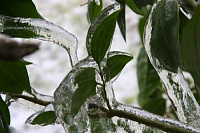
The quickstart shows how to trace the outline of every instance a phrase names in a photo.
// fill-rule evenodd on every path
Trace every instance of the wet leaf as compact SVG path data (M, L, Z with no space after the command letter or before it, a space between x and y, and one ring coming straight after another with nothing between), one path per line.
M0 94L0 107L2 112L5 117L7 124L10 125L10 113L8 107L4 101L3 100Z
M104 58L107 51L110 46L111 42L114 32L116 24L118 14L121 8L122 7L118 4L113 4L104 9L94 22L90 27L88 31L88 33L86 41L87 50L89 55L93 55L92 56L97 63L99 64L103 59Z
M102 0L99 0L99 3L95 2L95 0L88 0L88 13L87 11L88 20L90 24L93 23L96 18L100 13L102 9L102 4L103 6Z
M87 67L89 68L80 68L80 70L78 71L80 71L78 75L76 75L75 80L75 84L77 84L77 88L78 87L75 92L72 98L72 103L71 112L74 112L72 113L77 114L82 104L84 104L87 99L88 98L95 93L96 89L96 85L97 85L95 78L95 69L93 68Z
M7 16L16 17L33 18L42 18L39 13L38 13L34 4L32 1L33 0L1 0L0 9L0 14Z
M159 65L160 69L165 69L173 72L177 72L178 67L181 65L180 53L179 48L179 5L177 1L167 0L161 0L156 6L149 16L150 16L147 21L152 22L151 25L152 29L150 34L151 34L150 42L146 45L149 45L154 63ZM149 30L151 29L147 29L145 30Z
M14 93L20 94L24 91L30 92L31 94L31 89L30 85L27 71L24 63L20 60L16 61L10 61L8 62L4 61L0 61L0 90L1 92Z
M135 3L140 10L141 8L146 6L149 5L153 5L154 1L155 0L134 0Z
M107 62L107 67L109 72L109 76L106 77L106 81L108 81L113 78L120 73L127 63L133 59L132 55L122 52L116 51L111 51L113 52L109 52Z
M138 104L139 102L140 107L150 112L162 115L164 114L166 109L165 104L166 106L166 101L162 98L162 94L159 88L161 88L160 79L157 73L151 64L149 60L145 51L144 46L140 51L140 53L138 57L137 69L137 73L139 89Z
M181 41L181 55L183 64L185 68L188 72L190 72L194 79L195 84L199 87L196 88L199 88L200 86L200 81L199 83L200 75L200 38L200 4L196 9L196 10L192 18L184 27L182 32ZM200 92L200 89L198 89L198 92Z
M115 0L123 6L123 7L121 11L119 13L117 18L117 22L119 26L120 31L125 41L126 41L126 26L125 15L125 11L126 7L125 4L125 0Z
M55 124L55 122L57 118L54 111L46 111L48 112L44 112L38 115L30 124L36 125L36 124L40 125L45 126L52 124Z

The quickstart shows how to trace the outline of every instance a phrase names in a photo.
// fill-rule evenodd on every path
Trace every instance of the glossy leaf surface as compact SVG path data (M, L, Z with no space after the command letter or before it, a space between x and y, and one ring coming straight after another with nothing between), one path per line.
M88 53L89 55L91 54L95 61L99 64L103 59L104 58L107 51L110 46L114 32L116 24L118 14L121 8L122 7L118 4L114 4L104 9L98 17L90 28L88 32L87 39L86 41Z
M1 0L0 9L0 14L7 16L16 17L33 18L42 18L39 13L38 13L34 4L32 1L33 0Z
M75 78L75 85L76 83L78 87L75 92L72 98L72 103L71 112L74 112L72 113L77 114L82 104L84 104L87 99L88 98L92 95L96 93L96 86L97 84L95 78L95 69L93 68L89 68L89 67L87 68L80 68L80 72L79 73Z
M177 72L178 67L181 65L180 53L179 48L179 6L177 2L176 1L168 0L163 0L158 3L148 19L148 21L152 21L151 26L152 27L151 34L150 43L149 43L152 56L154 60L155 64L157 63L161 69L165 69L173 72ZM148 30L150 29L145 29Z
M155 113L161 115L163 115L165 112L166 107L166 103L165 99L162 98L162 94L159 88L161 88L160 79L157 73L153 67L148 59L147 55L144 48L142 48L138 57L137 71L138 83L140 91L139 93L138 100L140 107L150 112Z
M52 124L54 124L57 118L54 111L46 111L48 112L44 112L38 115L31 123L31 124L36 125L36 124L44 126Z
M112 51L114 52L109 52L107 62L107 66L109 73L108 75L110 75L106 77L106 81L108 81L113 78L120 73L127 63L133 59L132 55L125 53L117 51Z
M21 94L24 91L31 92L31 88L30 85L27 71L25 65L22 61L18 60L19 61L4 62L6 61L0 61L0 91L4 92L13 93Z
M90 24L93 23L96 18L100 13L102 9L103 4L102 0L99 0L99 4L98 2L95 2L95 0L88 0L88 10L87 14L88 20Z

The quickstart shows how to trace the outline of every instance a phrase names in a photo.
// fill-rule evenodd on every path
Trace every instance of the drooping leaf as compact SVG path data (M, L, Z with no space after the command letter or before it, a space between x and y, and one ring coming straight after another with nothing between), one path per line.
M149 5L153 5L154 1L155 0L134 0L135 3L140 10L141 8L146 6Z
M148 59L147 55L144 48L143 47L140 51L140 53L137 60L138 60L137 67L137 73L139 89L140 91L138 97L138 102L141 108L142 108L153 113L160 114L158 115L162 115L164 114L166 109L165 104L166 106L166 99L165 101L162 97L162 92L158 89L161 88L160 79L157 73L153 67Z
M97 2L94 0L88 0L88 10L87 14L88 20L90 24L93 23L96 18L100 13L102 9L103 4L102 0L99 0L99 2Z
M106 75L106 81L108 81L113 78L120 73L125 66L129 61L133 59L132 55L131 55L127 53L117 51L113 51L108 53L107 66L109 73L107 77Z
M10 113L8 107L4 101L3 100L0 94L0 107L2 112L5 117L7 124L10 125Z
M200 7L199 5L196 9L194 14L191 20L184 26L181 37L181 55L184 68L185 66L186 71L190 72L194 79L194 81L198 88L200 87L200 80L199 82L200 76L200 39ZM198 93L199 91L200 93L200 89L198 89Z
M120 31L125 41L126 41L126 26L125 15L125 11L126 7L125 4L125 0L115 0L123 6L123 7L121 11L119 13L117 18L117 22L119 26Z
M33 0L1 0L0 9L0 14L7 16L16 17L33 18L42 18L39 13L38 13L34 4L32 1Z
M44 126L52 124L55 124L55 122L57 118L54 111L46 111L48 112L44 112L38 115L30 124L37 125L37 124L40 125Z
M87 98L96 93L96 86L97 84L95 78L95 69L93 68L87 67L89 68L80 68L79 72L80 73L76 75L75 80L75 85L76 83L78 87L75 92L72 98L72 102L71 111L72 113L77 114L82 104L84 104L87 99Z
M150 29L145 29L149 35L146 35L146 40L145 45L148 45L150 48L150 50L153 61L152 63L157 64L160 69L165 69L173 72L177 72L178 67L181 65L180 53L179 48L179 5L177 1L169 0L161 0L152 11L149 16L148 20L148 28L152 28Z
M102 61L111 43L112 38L114 33L116 23L118 14L121 8L122 7L118 4L113 4L104 9L94 22L90 27L88 31L88 33L86 41L87 50L89 55L91 55L98 64Z
M24 63L20 60L16 61L10 61L8 62L4 61L0 61L0 91L2 92L15 93L20 94L24 91L30 92L31 94L31 89L30 85L27 71Z

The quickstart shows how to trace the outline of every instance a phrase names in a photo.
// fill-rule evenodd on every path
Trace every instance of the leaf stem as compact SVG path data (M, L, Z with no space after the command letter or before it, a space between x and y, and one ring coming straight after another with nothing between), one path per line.
M104 96L108 109L111 110L112 109L109 102L107 95L106 88L106 84L105 80L103 76L103 72L99 63L98 66L100 71L99 75L100 74L101 79L103 83L103 87L102 85L103 89Z

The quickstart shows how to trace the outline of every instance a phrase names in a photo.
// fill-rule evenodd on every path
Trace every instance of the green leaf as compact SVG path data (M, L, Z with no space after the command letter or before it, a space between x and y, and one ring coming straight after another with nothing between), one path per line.
M178 67L181 65L180 53L179 48L179 5L177 1L167 0L161 0L156 6L149 16L148 21L148 26L145 27L151 28L153 29L145 29L149 35L150 36L151 34L151 38L145 42L150 44L145 44L150 46L150 51L153 59L153 63L155 64L159 64L159 68L161 69L165 69L173 72L177 72ZM147 39L147 34L146 37Z
M4 101L3 100L0 94L0 107L4 116L5 116L6 121L9 126L10 124L10 113L8 107Z
M123 8L119 13L117 18L117 22L119 26L120 31L125 41L126 41L126 28L125 13L125 8L126 10L125 6L126 8L125 4L125 0L115 0L123 6Z
M36 124L44 126L52 124L54 124L57 118L54 111L46 111L48 112L44 112L38 115L30 124L36 125Z
M138 98L138 102L141 108L142 108L150 112L162 115L165 113L166 107L166 101L162 98L162 94L159 88L161 88L160 79L157 73L151 64L149 60L145 51L144 46L140 51L140 53L137 60L137 73L139 89L140 90Z
M6 133L3 127L2 126L1 124L0 126L0 133Z
M113 4L104 9L94 22L90 27L88 31L88 33L86 41L87 50L89 55L91 55L98 64L102 61L111 43L112 38L114 33L115 28L118 14L121 8L122 7L118 4Z
M82 104L84 104L88 97L89 97L95 93L96 91L96 86L97 84L95 78L95 69L93 68L89 68L89 67L87 68L81 68L79 69L79 73L76 75L75 80L75 84L77 84L78 88L76 90L72 98L72 103L71 112L75 114L77 114Z
M116 51L111 51L113 52L109 52L107 62L107 66L109 73L108 77L107 75L106 77L106 81L108 81L113 78L120 73L127 63L133 59L132 55L122 52Z
M25 65L22 61L18 60L19 61L12 61L8 62L0 61L0 90L1 92L14 93L20 94L24 91L31 93L31 89L30 85L27 71Z
M181 55L183 64L185 68L188 72L190 72L194 79L194 81L198 88L200 87L200 80L199 82L200 76L200 39L200 4L196 9L194 14L192 18L184 27L182 32L181 41ZM200 93L200 89L198 89L198 93L199 91Z
M141 9L141 8L146 6L149 5L153 5L154 1L155 0L134 0L135 3L138 8Z
M0 14L7 16L16 17L33 18L42 18L39 13L38 13L34 4L32 1L33 0L1 0L0 9Z
M87 11L88 20L90 24L93 23L96 18L100 13L102 9L102 4L103 6L102 0L99 0L99 3L96 3L96 2L92 0L88 0L88 13Z
M147 18L148 17L143 17L139 19L138 30L139 30L140 38L143 44L143 35L146 22Z
M145 16L148 16L149 12L149 10L145 8L143 8L139 9L135 3L134 0L125 0L126 4L131 10L137 14Z

